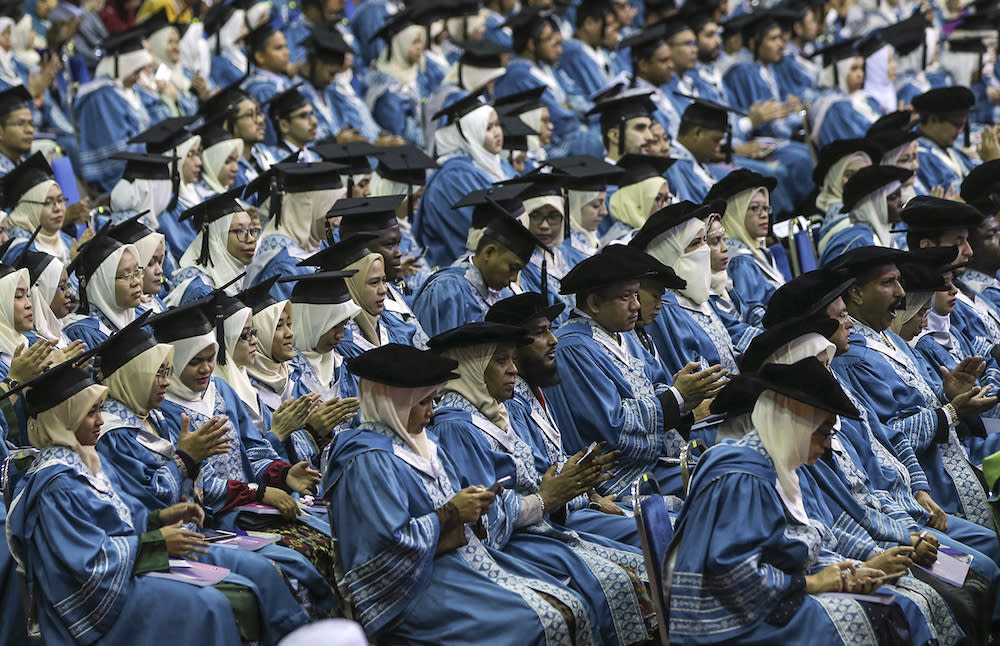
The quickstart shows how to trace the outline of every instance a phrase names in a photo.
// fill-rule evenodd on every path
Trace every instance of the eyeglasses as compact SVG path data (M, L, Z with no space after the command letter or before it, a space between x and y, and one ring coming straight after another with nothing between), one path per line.
M530 224L539 225L544 222L550 226L557 226L561 224L563 220L563 215L556 212L549 212L548 214L536 213L531 213L529 216Z
M33 120L27 119L20 119L22 120L10 121L5 124L5 127L24 128L28 126L34 126Z
M68 200L65 196L54 197L50 197L43 201L39 201L22 199L21 201L27 203L41 205L48 208L51 208L57 205L64 207L67 204Z
M173 366L168 366L166 367L161 367L156 371L155 376L158 379L170 379L174 373L174 370Z
M671 194L669 193L659 193L655 196L654 200L654 204L665 204L669 203L671 198Z
M140 268L132 272L125 274L115 276L115 280L120 280L130 282L140 279L143 275L144 269Z
M262 232L262 227L256 227L248 228L242 227L231 229L228 232L236 235L238 241L245 243L249 241L251 238L255 240L259 238Z
M264 117L263 111L256 110L236 116L236 120L248 118L255 121Z
M762 212L769 215L773 212L773 208L769 205L759 204L751 204L748 208L750 213L757 214Z
M239 340L244 341L249 341L253 338L257 337L257 329L251 329L247 331L240 334Z

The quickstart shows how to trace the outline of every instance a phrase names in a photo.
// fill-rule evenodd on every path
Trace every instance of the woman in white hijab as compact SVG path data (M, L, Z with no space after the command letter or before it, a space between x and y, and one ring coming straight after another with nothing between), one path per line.
M570 241L571 246L588 258L599 250L601 246L601 242L598 232L599 225L608 214L606 190L581 191L569 190L568 196L571 232Z
M233 138L229 132L214 124L209 124L197 132L201 137L202 148L201 155L202 160L201 175L198 188L199 192L203 194L216 195L224 193L231 188L237 176L239 159L243 152L244 144L242 139Z
M348 369L359 377L362 402L362 426L341 435L333 446L324 487L331 495L331 512L349 584L359 602L360 617L369 636L381 639L448 644L446 631L463 636L478 631L523 644L571 640L572 635L561 613L550 613L550 596L575 615L577 636L585 641L591 628L579 598L565 588L513 575L496 562L481 540L480 519L495 499L482 483L456 491L449 476L447 459L424 430L433 419L434 397L455 374L456 361L407 346L387 345L349 360ZM404 548L421 564L419 582L411 569L393 568L384 576L365 584L362 596L359 575L374 564L390 558ZM463 591L462 605L473 612L458 612L447 603L428 608L417 602L418 597L436 597L455 586ZM415 529L427 523L437 528L432 534ZM385 537L374 542L372 536Z
M553 325L562 324L576 305L575 295L560 295L560 281L584 256L568 245L564 245L565 223L565 203L560 186L536 185L525 193L523 199L524 215L519 218L526 227L547 249L535 248L528 263L520 274L519 282L524 291L548 294L551 299L561 299L566 306L564 313ZM542 270L543 262L545 266L544 276ZM543 288L543 278L547 282Z
M181 37L177 27L169 23L165 24L151 33L148 40L150 51L157 66L154 77L161 101L168 109L171 116L181 116L197 114L198 99L193 90L191 81L181 62Z
M48 254L27 250L16 264L28 270L32 281L29 292L34 329L26 334L30 344L41 338L53 343L57 347L62 347L68 344L69 340L63 332L63 320L70 312L71 303L67 272L62 262Z
M671 267L679 277L686 281L686 288L679 290L668 290L663 297L664 307L651 325L646 327L669 373L674 374L691 362L700 363L703 368L720 365L731 373L738 373L736 359L742 349L736 347L734 339L711 303L710 292L712 278L711 265L711 251L705 243L706 222L719 218L724 202L717 201L701 206L685 201L670 206L655 214L639 232L630 244L644 251L662 263ZM741 344L747 344L753 335L744 333L738 338Z
M870 125L882 116L883 112L878 102L864 91L865 75L865 61L870 49L864 42L860 49L849 42L832 46L825 51L835 52L824 57L826 63L820 75L819 85L827 90L809 108L812 141L821 148L835 140L863 136Z
M877 103L882 113L887 114L894 112L899 109L899 102L896 91L895 84L897 73L897 65L894 47L886 43L872 54L865 59L865 71L864 92Z
M726 270L733 283L734 289L739 295L746 307L744 313L747 323L755 325L763 318L767 303L774 291L784 283L785 279L766 246L766 237L770 229L772 210L769 198L777 183L774 178L761 175L745 169L739 169L731 173L714 185L707 195L706 200L726 200L726 208L722 220L726 233L725 242L729 249L730 259Z
M10 213L5 222L8 236L16 240L11 252L16 253L20 245L19 240L27 241L37 228L42 226L32 243L32 249L53 255L68 266L77 244L72 237L62 231L66 210L66 199L53 177L51 168L41 153L36 153L4 177L5 202L10 205Z
M77 312L87 315L64 326L64 333L72 340L82 340L89 348L93 348L112 334L123 328L135 319L136 309L141 303L144 267L139 264L140 254L133 244L123 245L107 235L101 234L82 247L72 266L80 282L79 292L80 304Z
M843 201L843 188L849 178L861 168L872 165L879 154L862 139L853 139L834 143L823 148L819 154L819 158L813 179L821 188L816 200L816 205L821 215L827 216L838 213Z
M439 172L443 172L447 161L457 156L464 156L471 160L471 165L488 177L490 183L510 179L502 169L500 153L503 148L503 134L496 111L490 105L478 105L436 132L435 141L435 149L438 163L443 167ZM452 165L449 174L459 170Z
M226 286L226 292L231 295L241 290L244 282L243 274L253 259L258 240L261 236L261 228L255 225L242 205L235 199L238 189L214 197L184 212L181 216L182 220L191 218L198 233L180 260L179 267L172 276L174 286L166 299L168 306L196 300L218 287Z
M429 98L431 90L429 80L425 73L425 54L427 30L423 25L409 24L409 14L401 13L381 30L379 37L388 42L365 79L365 101L374 119L383 130L400 136L419 147L425 147L422 112L424 101Z

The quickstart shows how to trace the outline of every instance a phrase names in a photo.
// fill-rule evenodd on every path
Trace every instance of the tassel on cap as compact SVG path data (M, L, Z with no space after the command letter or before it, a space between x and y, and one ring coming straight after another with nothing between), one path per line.
M207 224L202 227L202 239L200 253L197 259L198 264L205 267L210 266L214 266L209 249L209 225Z
M226 348L225 339L224 318L222 312L222 308L221 304L216 304L215 309L215 325L216 339L218 347L217 362L220 365L226 365Z
M546 253L545 251L542 252L541 271L541 293L544 303L549 304L548 283L548 275Z
M731 164L733 160L732 130L732 126L729 123L727 118L727 123L725 147L725 160L727 164Z

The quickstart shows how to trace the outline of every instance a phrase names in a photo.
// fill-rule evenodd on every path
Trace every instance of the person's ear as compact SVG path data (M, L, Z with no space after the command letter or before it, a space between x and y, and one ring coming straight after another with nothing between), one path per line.
M846 295L847 299L846 300L848 305L852 305L859 306L863 305L863 293L860 287L856 285L852 285L848 290Z

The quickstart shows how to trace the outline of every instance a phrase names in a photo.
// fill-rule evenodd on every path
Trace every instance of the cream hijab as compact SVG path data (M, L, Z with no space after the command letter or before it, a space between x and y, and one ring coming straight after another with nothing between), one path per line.
M155 428L147 421L149 411L147 407L150 394L156 378L156 374L163 362L172 362L175 351L170 344L157 344L129 360L117 370L104 378L102 382L109 390L109 396L121 402L145 422L147 429L159 435ZM178 376L171 378L172 383Z
M390 427L413 451L428 461L433 461L436 454L436 446L423 429L417 434L412 434L407 431L407 423L410 411L417 403L441 389L445 384L415 388L404 388L391 386L360 378L359 385L360 411L362 423L380 423Z
M657 194L667 182L664 178L658 176L645 179L637 183L619 188L611 197L609 201L609 210L612 217L630 227L636 229L641 228L651 214Z
M694 238L705 235L706 224L697 218L692 218L654 238L645 251L664 264L672 267L677 275L686 281L687 286L678 292L698 305L704 304L708 299L712 280L711 267L711 250L704 244L689 253L685 251L688 245Z
M158 218L166 209L170 202L172 193L172 185L170 179L162 180L136 179L131 180L122 179L118 181L112 190L110 198L114 221L119 222L143 211L149 211L140 220L154 231L158 228Z
M905 308L891 321L889 329L896 334L900 334L903 326L916 316L920 309L928 304L934 296L934 292L929 292L907 291L905 298Z
M485 382L485 372L497 348L497 344L490 343L445 350L442 355L460 362L455 371L461 378L450 381L442 388L446 392L455 392L469 401L488 419L502 431L510 431L508 412L502 403L496 401L489 392Z
M94 446L82 446L76 439L75 432L94 404L106 396L108 388L102 385L92 384L54 407L28 419L28 432L30 444L39 449L51 446L64 446L78 453L93 475L102 473L100 457Z
M174 154L179 158L171 163L171 173L181 173L181 167L189 152L193 149L197 150L201 143L200 135L195 135L184 141L174 150ZM202 199L195 187L195 182L189 183L184 183L182 174L178 188L178 200L180 204L187 208L189 208L202 201Z
M332 382L337 364L337 356L334 350L319 354L315 349L321 337L336 326L358 315L361 309L350 299L342 303L330 304L320 304L292 302L293 318L297 331L294 337L294 345L310 363L322 384L326 386Z
M376 61L376 68L380 71L385 72L403 84L408 84L415 81L419 71L423 66L423 58L418 64L411 63L408 59L408 53L413 44L419 40L425 42L426 34L425 27L418 25L410 25L397 33L392 37L390 47L383 48ZM388 54L391 49L391 56Z
M867 166L872 164L872 160L866 152L856 152L842 158L832 165L825 178L819 194L816 200L816 205L824 214L834 205L843 202L843 176L848 166L855 161L862 161Z
M826 359L823 363L828 363L834 356L836 352L836 346L828 339L819 334L812 332L798 337L778 348L764 361L763 365L773 364L790 365L809 357L815 357L823 361L821 355L825 355Z
M588 231L582 225L582 209L586 205L599 197L603 191L580 191L570 190L568 194L570 225L572 231L581 233L590 246L595 252L600 246L600 239L596 231Z
M484 148L483 143L490 119L497 113L490 105L481 105L458 119L458 126L451 124L435 131L435 149L439 163L458 154L467 154L473 161L476 167L483 171L494 182L508 179L502 168L500 155L491 153Z
M177 400L182 401L190 405L202 402L205 396L213 387L210 382L209 390L197 392L190 389L183 384L179 377L189 362L197 355L210 347L216 352L218 348L214 330L201 335L177 340L170 343L174 350L173 361L174 375L167 390L168 394Z
M230 213L209 223L207 232L209 252L211 256L211 262L207 265L202 265L198 263L204 238L206 234L204 229L200 230L193 241L188 247L178 263L180 268L196 266L211 279L213 287L227 284L246 270L246 266L230 254L227 247L230 227L234 214ZM227 294L234 295L242 289L244 279L241 278L225 289Z
M27 345L27 339L14 328L14 304L16 289L21 288L28 292L30 278L27 268L14 271L0 278L0 353L13 356L17 349Z
M123 308L118 305L115 292L115 276L118 271L118 266L123 256L127 251L139 264L140 269L144 266L140 262L139 253L134 244L127 244L113 250L109 256L102 261L86 286L86 292L90 304L97 307L119 331L135 319L135 308Z
M380 253L370 253L363 258L346 267L345 270L357 270L356 274L345 279L349 292L355 304L359 305L360 311L354 318L365 339L376 346L380 345L379 325L380 313L373 313L366 310L363 304L368 274L372 266L377 264L384 269L384 260Z
M769 191L763 187L756 187L739 192L728 199L725 213L722 219L722 223L728 237L737 239L746 245L751 251L754 256L765 263L770 264L760 249L765 238L751 238L746 227L746 215L752 199L758 194L763 194L765 201L769 203Z
M888 208L887 199L889 195L900 188L901 184L895 181L878 189L861 199L850 212L856 221L868 224L873 230L877 238L876 243L881 246L890 246L892 240L891 235L891 225L888 220Z
M167 53L168 42L171 35L176 35L180 44L180 35L176 27L168 25L150 34L148 39L149 49L157 63L165 65L171 70L170 82L181 92L188 92L190 88L190 81L185 74L179 58L177 62L170 62Z
M810 520L805 510L796 470L808 459L812 434L828 417L830 413L769 390L761 393L750 417L773 464L778 477L775 486L779 495L794 518L803 524L810 525Z
M39 227L43 203L46 199L51 188L57 185L55 181L50 179L40 182L27 191L18 202L7 219L7 228L22 228L30 233ZM69 255L69 250L58 231L53 234L46 233L43 228L36 237L35 245L38 249L56 257L68 264L70 260Z
M51 308L51 302L55 297L64 266L60 260L53 257L45 267L37 280L31 287L29 293L34 319L34 330L40 336L51 341L61 342L63 325L61 320L57 318Z
M271 354L273 337L282 313L292 316L292 309L290 301L284 300L268 306L253 316L253 323L258 331L256 346L257 351L255 357L253 366L247 368L248 374L254 379L263 383L272 391L280 395L285 392L290 372L287 362L278 362Z
M282 198L280 224L275 221L279 218L272 218L268 224L262 237L275 233L280 233L288 236L304 251L310 255L319 249L325 239L314 236L314 224L317 220L324 219L326 214L335 203L346 195L346 188L326 189L284 194Z
M207 148L201 153L203 162L201 177L212 191L218 194L226 192L229 187L221 184L218 175L228 158L235 150L238 156L243 155L244 145L243 139L229 139L217 143Z
M225 319L223 323L226 348L226 364L219 363L216 367L215 374L233 388L245 405L256 415L261 414L256 390L251 383L246 367L237 365L232 352L239 342L242 331L249 321L252 326L252 310L248 307L244 307Z

